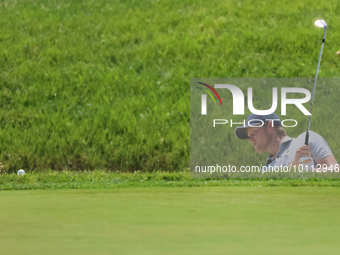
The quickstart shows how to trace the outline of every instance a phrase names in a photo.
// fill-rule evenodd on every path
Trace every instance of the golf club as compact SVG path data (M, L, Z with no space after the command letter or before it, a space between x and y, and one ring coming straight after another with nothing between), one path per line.
M309 112L312 113L313 102L314 98L315 91L317 80L320 63L324 45L325 40L326 36L327 28L327 23L323 20L322 19L315 21L315 23L314 24L319 27L324 29L324 33L321 48L318 63L316 71L311 99L310 109ZM309 115L305 140L305 145L308 145L309 141L309 133L310 125L311 115ZM299 161L300 163L304 163L306 164L311 163L313 159L310 157L301 157Z

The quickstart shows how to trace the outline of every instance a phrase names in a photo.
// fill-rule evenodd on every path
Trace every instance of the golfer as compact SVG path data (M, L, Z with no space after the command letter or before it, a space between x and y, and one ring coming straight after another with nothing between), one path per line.
M325 164L329 167L334 166L338 164L332 153L330 148L325 139L315 132L310 131L309 136L309 146L305 145L305 140L306 132L303 133L296 138L292 138L287 135L285 129L283 128L280 120L276 114L273 113L269 115L260 115L250 114L247 120L246 126L240 126L235 129L235 134L238 139L247 139L251 142L257 153L262 154L266 152L270 153L267 159L266 166L297 166L301 164L299 161L301 157L312 157L313 162L308 165L314 164L314 167L319 167Z

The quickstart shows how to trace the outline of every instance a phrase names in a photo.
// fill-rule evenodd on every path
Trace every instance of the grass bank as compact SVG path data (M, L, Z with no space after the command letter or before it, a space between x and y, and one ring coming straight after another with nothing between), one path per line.
M340 60L336 53L339 49L340 33L339 1L290 0L286 1L266 0L256 3L250 0L242 1L143 0L113 1L36 1L1 1L0 6L1 23L0 28L0 158L6 172L13 172L21 168L29 170L62 169L102 169L131 171L138 170L144 171L162 169L169 171L181 169L189 165L189 123L190 119L189 78L211 77L248 78L314 77L323 32L313 26L314 20L321 17L329 24L319 77L339 78ZM313 121L313 131L325 130L324 122ZM326 109L330 101L325 99L316 103L314 108ZM249 147L243 154L254 153ZM326 92L335 96L337 91ZM262 100L256 98L255 105Z
M23 177L16 174L4 174L0 175L0 190L22 190L45 189L106 189L129 188L154 187L211 187L218 186L235 187L239 186L260 187L270 187L274 186L281 187L304 186L327 187L340 187L340 179L196 179L190 178L190 172L159 172L144 173L140 172L128 173L116 173L96 170L80 172L72 171L56 171L46 170L48 171L27 173Z

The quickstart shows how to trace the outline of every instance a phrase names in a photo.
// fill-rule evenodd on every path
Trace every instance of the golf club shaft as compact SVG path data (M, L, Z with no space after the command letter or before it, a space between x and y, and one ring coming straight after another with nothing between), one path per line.
M310 113L311 114L312 112L313 103L316 86L318 74L320 64L325 40L326 34L326 30L323 37L323 39L319 56L319 58L316 73L314 81L313 89L311 98ZM311 115L310 115L309 116L307 126L307 130L305 140L305 145L308 145L309 141L309 133L310 125Z

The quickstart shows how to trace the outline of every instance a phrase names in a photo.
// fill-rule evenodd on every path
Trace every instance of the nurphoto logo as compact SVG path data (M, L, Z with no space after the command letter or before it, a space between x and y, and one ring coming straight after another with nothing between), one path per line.
M312 115L302 104L307 102L311 99L311 94L309 90L302 88L286 87L281 89L281 115L286 115L286 108L288 104L296 105L300 111L301 110L304 115ZM234 85L226 84L215 84L215 88L220 89L227 89L231 92L232 96L233 104L233 115L244 115L244 95L241 89ZM253 105L253 90L252 86L247 88L248 107L251 112L258 115L267 115L273 113L277 109L278 101L278 88L276 87L272 88L272 105L270 109L264 110L260 110L256 109ZM207 115L207 99L206 94L202 94L201 101L201 109L202 115ZM304 98L295 99L291 99L287 98L287 93L299 93L304 95ZM222 107L222 102L219 95L215 89L209 85L201 82L197 82L212 90L218 98ZM208 93L216 104L216 102L212 94L208 91L199 87L196 88L201 89Z

